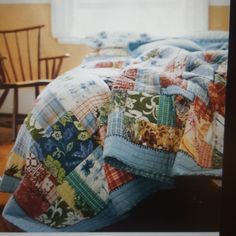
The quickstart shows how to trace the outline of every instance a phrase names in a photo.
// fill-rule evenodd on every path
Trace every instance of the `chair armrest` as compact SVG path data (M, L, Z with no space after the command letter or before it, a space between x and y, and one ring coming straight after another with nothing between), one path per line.
M5 57L0 55L0 60L1 62L6 59L8 58Z
M64 59L70 57L70 54L66 53L66 54L56 56L44 57L43 57L39 59L40 63L44 63L45 67L45 72L47 79L54 79L58 76Z
M62 59L70 57L70 54L68 53L64 53L66 54L56 56L44 57L43 57L39 59L40 61L47 60Z

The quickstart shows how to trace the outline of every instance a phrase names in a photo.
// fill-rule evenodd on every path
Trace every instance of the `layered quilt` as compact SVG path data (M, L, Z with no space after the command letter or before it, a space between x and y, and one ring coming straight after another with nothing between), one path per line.
M46 87L37 99L34 108L28 115L20 129L16 142L10 154L1 185L1 191L13 193L3 212L3 218L24 231L35 232L95 231L112 224L125 217L134 206L153 192L174 187L175 176L222 176L225 102L225 92L227 76L227 63L228 51L222 47L226 40L211 49L205 49L192 40L186 38L185 42L165 40L152 42L148 44L130 44L131 56L100 58L85 60L80 66L69 71L60 76ZM190 46L186 47L186 39Z

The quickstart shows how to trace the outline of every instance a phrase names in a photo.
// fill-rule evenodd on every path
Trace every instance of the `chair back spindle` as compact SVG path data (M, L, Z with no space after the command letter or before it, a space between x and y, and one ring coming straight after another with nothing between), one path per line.
M40 46L41 29L44 25L37 26L19 29L13 30L0 30L0 54L8 59L4 61L4 65L3 69L6 77L8 77L7 82L12 82L10 83L32 80L38 80L40 77L40 59L41 55Z
M21 88L35 88L35 97L39 96L39 87L44 86L50 83L52 79L55 79L58 75L64 58L69 57L69 54L51 57L41 57L41 46L40 42L41 38L41 30L44 25L36 26L12 30L0 30L0 90L3 90L3 93L0 93L0 109L3 104L10 90L13 89L13 106L12 121L11 126L13 131L12 136L14 141L15 140L18 128L17 125L22 122L19 120L18 107L19 100L18 91Z

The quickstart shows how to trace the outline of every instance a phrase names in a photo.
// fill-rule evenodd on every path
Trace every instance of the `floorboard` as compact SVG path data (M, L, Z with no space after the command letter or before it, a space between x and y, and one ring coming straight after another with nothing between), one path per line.
M11 130L10 128L6 128L0 127L0 175L1 177L3 173L7 162L8 156L9 153L14 143L11 140ZM0 192L0 211L1 213L3 209L10 196L10 194L8 193L4 193ZM8 227L1 215L0 218L0 232L10 232Z

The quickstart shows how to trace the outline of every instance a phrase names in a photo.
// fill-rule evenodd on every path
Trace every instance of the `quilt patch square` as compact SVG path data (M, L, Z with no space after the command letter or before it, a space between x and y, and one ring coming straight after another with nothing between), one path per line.
M55 173L55 177L61 182L66 174L67 174L72 170L92 152L96 148L98 144L96 142L82 125L71 112L67 112L65 115L60 118L57 122L47 129L44 136L38 140L38 145L34 148L38 149L35 151L41 155L43 159L41 159L49 170Z
M157 113L157 124L169 126L174 127L176 126L176 113L174 103L174 96L161 95L159 99L160 99L158 108Z
M202 167L207 168L211 168L212 166L212 156L213 152L212 147L211 145L204 141L200 142L202 143L199 143L197 150L200 158L199 159L199 165Z
M87 115L91 112L91 113L96 114L98 108L99 108L105 103L109 101L109 93L102 93L104 94L99 94L89 97L87 100L80 104L77 104L71 108L71 110L77 119L78 121L83 122L83 121Z
M104 168L108 184L109 188L109 192L111 192L117 189L123 185L134 179L134 175L130 173L122 171L114 167L107 163L105 163L104 166Z
M43 197L38 193L37 188L35 188L35 184L31 181L29 179L25 178L21 183L14 193L14 197L18 203L25 212L31 217L35 218L47 211L50 206L49 202Z
M55 123L66 111L59 101L56 96L49 91L48 92L44 98L39 99L38 103L37 101L37 107L36 105L32 111L32 114L33 116L44 130L45 130L51 125Z
M25 124L24 123L21 127L21 128L18 133L16 141L13 147L12 151L16 153L23 158L24 158L28 155L32 142L32 138Z
M17 178L22 179L24 175L24 173L25 159L24 159L16 153L15 152L11 152L9 156L9 158L7 164L5 168L4 174L8 176L13 176Z
M154 123L158 122L157 121L157 108L159 104L159 95L155 94L150 94L142 92L131 91L127 91L127 96L125 104L125 116L141 120L145 120Z
M105 207L106 203L102 200L98 194L93 191L79 175L76 171L72 171L69 175L67 175L65 179L71 186L71 187L75 189L76 193L76 204L77 208L83 212L88 212L85 214L94 215L99 212Z
M47 211L37 217L36 219L42 223L54 228L60 228L75 224L79 222L85 218L78 212L70 208L67 204L62 198L58 197L54 202L47 210Z

